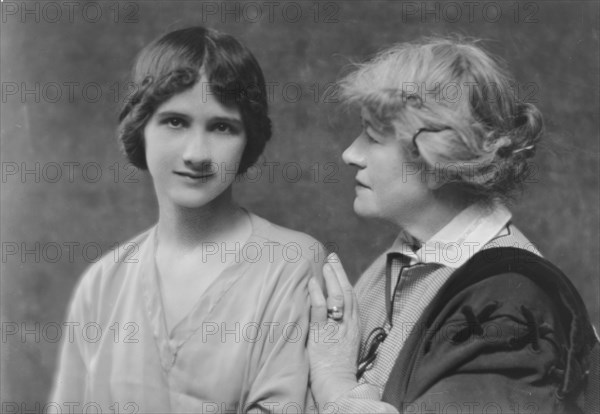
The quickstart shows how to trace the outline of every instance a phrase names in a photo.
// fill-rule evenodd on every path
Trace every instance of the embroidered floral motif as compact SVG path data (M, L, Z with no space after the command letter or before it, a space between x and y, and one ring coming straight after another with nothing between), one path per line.
M500 302L495 301L485 306L476 316L471 306L464 306L460 309L466 320L466 325L452 336L451 341L454 343L460 343L464 342L469 338L473 336L482 336L484 331L482 324L490 320L493 313L495 311L500 307Z
M509 342L511 347L518 348L530 344L533 351L538 353L540 350L540 346L539 342L541 338L545 338L548 334L553 332L553 329L546 323L538 324L532 312L526 306L521 306L520 309L523 316L526 322L527 329L525 334L511 338Z

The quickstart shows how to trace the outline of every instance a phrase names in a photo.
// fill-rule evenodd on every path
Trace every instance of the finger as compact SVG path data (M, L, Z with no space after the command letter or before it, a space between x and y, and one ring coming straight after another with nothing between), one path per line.
M335 253L331 253L328 257L328 261L337 279L342 294L344 299L344 305L345 311L351 314L353 312L354 304L354 291L352 286L348 279L343 267L339 258Z
M323 268L323 275L326 283L327 293L327 308L329 309L336 308L343 313L344 311L344 297L342 289L336 276L330 264L326 263Z
M353 299L352 316L357 320L359 320L359 306L357 297L355 292L353 292Z
M311 322L322 323L327 321L327 306L325 298L321 289L317 281L313 278L309 279L308 288L311 301L311 305L310 318Z

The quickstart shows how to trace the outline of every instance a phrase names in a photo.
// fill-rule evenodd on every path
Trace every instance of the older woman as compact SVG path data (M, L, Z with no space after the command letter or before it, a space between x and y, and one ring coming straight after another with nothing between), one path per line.
M51 401L65 411L126 412L261 412L304 411L308 388L308 357L305 347L308 330L309 307L308 280L321 274L319 244L309 236L274 225L238 206L232 198L232 182L257 160L271 134L264 77L252 53L231 36L199 27L193 27L168 33L147 46L138 57L133 75L139 90L121 111L119 135L130 162L151 174L160 210L157 224L129 242L130 249L118 256L108 255L87 269L74 294L67 319L78 332L63 344L61 360Z
M580 297L563 273L542 258L536 247L514 226L506 202L527 177L528 163L542 134L542 118L535 106L515 99L510 79L495 60L474 43L439 39L399 45L384 51L341 81L342 95L361 110L362 132L342 155L345 162L357 169L354 209L361 216L385 220L399 229L397 240L364 272L353 292L341 265L333 255L324 270L328 296L326 300L315 281L309 286L313 305L312 320L322 325L309 339L313 389L322 412L578 412L577 401L585 382L588 355L596 340ZM334 323L335 339L321 340Z

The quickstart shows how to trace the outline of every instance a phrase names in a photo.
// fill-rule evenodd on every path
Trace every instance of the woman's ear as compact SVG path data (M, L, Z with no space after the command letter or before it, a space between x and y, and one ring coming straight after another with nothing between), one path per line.
M432 167L426 166L428 165L423 164L424 173L423 175L425 179L427 186L429 190L434 191L439 189L446 183L446 179L441 172L439 168Z

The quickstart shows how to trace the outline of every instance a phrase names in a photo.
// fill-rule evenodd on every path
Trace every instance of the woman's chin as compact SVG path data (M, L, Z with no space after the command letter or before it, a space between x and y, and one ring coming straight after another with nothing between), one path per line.
M229 187L211 187L205 186L198 188L191 188L174 186L167 191L165 191L158 197L168 201L174 206L187 209L193 209L206 207L215 204L221 204L226 200L230 199L230 191Z
M176 207L187 209L194 209L201 208L205 207L213 202L214 198L199 196L187 195L173 196L171 200Z
M355 213L359 216L365 218L373 217L374 216L374 212L368 206L363 203L357 198L354 201L353 208Z

